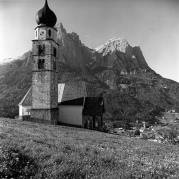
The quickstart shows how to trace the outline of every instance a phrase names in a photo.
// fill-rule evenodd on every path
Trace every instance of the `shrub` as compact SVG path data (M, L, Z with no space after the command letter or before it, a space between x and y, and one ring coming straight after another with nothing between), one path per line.
M135 137L136 135L139 136L140 134L140 130L138 129L137 128L134 132Z
M164 127L158 127L156 130L156 135L158 135L162 137L164 141L172 144L175 144L175 140L177 136L177 134L178 132L172 128L166 126Z
M111 121L106 120L103 125L102 130L104 132L110 132L113 128L113 122Z

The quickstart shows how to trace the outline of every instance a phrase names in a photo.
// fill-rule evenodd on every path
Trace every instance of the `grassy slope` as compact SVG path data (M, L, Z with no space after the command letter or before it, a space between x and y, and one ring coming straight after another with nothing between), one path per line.
M74 178L78 179L83 178L139 178L154 178L154 176L162 177L170 177L179 178L179 146L165 145L133 138L108 134L84 129L60 126L46 125L1 118L0 121L0 144L8 143L13 146L16 145L18 149L24 152L29 156L35 159L35 161L38 165L38 171L35 178Z

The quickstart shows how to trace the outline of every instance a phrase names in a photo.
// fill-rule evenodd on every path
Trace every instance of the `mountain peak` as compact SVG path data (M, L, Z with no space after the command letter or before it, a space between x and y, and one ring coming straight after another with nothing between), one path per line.
M103 53L103 55L107 55L107 54L117 50L118 51L125 53L126 53L127 46L128 47L130 46L127 40L126 39L118 38L113 38L111 39L110 39L104 44L94 49L99 53Z
M120 38L113 38L109 40L104 44L100 46L95 49L97 53L103 57L105 57L102 61L101 63L105 64L105 67L110 67L114 66L116 68L118 65L118 71L119 69L121 70L122 69L129 72L135 70L145 69L148 68L147 62L146 62L144 57L139 47L132 47L126 39Z

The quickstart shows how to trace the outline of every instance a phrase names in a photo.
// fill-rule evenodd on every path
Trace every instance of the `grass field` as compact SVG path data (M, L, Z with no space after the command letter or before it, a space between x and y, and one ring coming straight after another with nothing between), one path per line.
M179 178L179 146L170 145L151 142L140 139L104 133L85 129L61 126L56 126L19 121L17 120L0 118L0 178L34 178L38 179L42 178L53 179L57 178L64 179L82 179L88 178L99 179L97 178L106 179L133 178Z

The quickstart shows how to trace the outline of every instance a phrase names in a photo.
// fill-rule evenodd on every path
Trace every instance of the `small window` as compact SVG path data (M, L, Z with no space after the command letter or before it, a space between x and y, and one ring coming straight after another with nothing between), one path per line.
M51 30L49 28L48 33L49 37L51 37Z
M53 49L54 58L55 56L56 58L56 52L57 54L55 46Z
M45 45L44 44L42 45L38 45L38 54L40 55L44 55L45 49Z
M36 30L35 36L37 39L38 35L38 31Z
M45 65L45 60L43 59L39 59L38 62L38 69L44 69Z
M54 58L53 63L53 69L56 70L56 60Z

